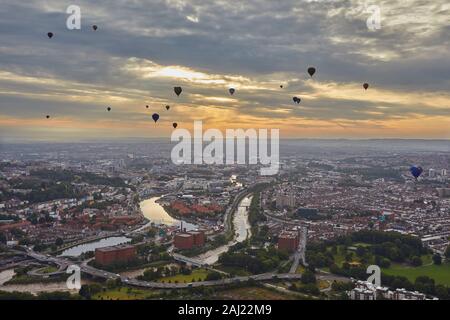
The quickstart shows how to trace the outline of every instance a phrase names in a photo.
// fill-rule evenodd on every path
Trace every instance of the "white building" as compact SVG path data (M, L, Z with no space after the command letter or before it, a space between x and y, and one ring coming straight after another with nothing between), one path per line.
M381 287L377 286L370 282L357 280L355 283L355 288L347 293L351 300L375 300L379 299L398 300L426 300L425 294L420 293L416 291L409 291L405 289L397 289L393 291L386 287ZM434 298L435 301L438 298Z
M292 208L296 206L296 200L294 195L290 194L286 195L286 194L279 193L276 197L276 206L277 208L281 208L285 207Z

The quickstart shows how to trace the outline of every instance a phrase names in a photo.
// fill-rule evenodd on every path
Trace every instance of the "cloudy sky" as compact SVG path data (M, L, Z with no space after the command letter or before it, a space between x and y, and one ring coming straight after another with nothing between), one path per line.
M205 128L279 128L282 138L450 138L450 5L448 0L361 1L357 0L285 0L281 1L245 0L91 0L87 1L39 0L1 0L0 10L0 141L114 139L137 137L170 137L173 121L183 128L192 128L194 120L203 120ZM81 30L67 30L68 5L78 5L81 9ZM381 30L370 30L365 23L372 14L366 10L371 4L381 8ZM317 72L311 80L306 71L309 66L316 66ZM173 86L183 86L183 94L178 98L173 92ZM159 113L162 119L156 124L150 119L153 112ZM292 103L294 95L303 99L299 105ZM230 86L237 90L232 97L228 92ZM371 86L366 92L362 87L365 81ZM47 32L54 32L54 38L48 39ZM95 23L99 28L95 33L91 27ZM165 110L166 104L171 106L170 112Z

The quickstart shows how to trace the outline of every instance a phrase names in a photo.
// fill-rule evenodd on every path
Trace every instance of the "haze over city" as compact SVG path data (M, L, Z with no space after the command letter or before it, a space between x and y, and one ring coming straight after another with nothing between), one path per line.
M365 1L216 1L114 1L76 1L81 10L81 30L68 30L66 26L68 1L23 1L3 0L0 9L0 142L42 141L65 141L167 137L172 133L172 122L177 122L180 128L192 128L194 120L203 120L204 128L279 128L281 138L393 138L448 139L450 132L450 88L449 25L449 3L444 0L425 2L417 0L401 1L377 1L381 9L381 29L371 31L365 24L370 15ZM173 92L173 86L183 86L183 92L178 98ZM318 69L313 78L306 71L311 65ZM153 112L160 113L160 120L156 125L151 118ZM302 97L301 104L292 103L292 96ZM365 82L370 84L368 91L361 88ZM228 88L235 88L236 92L230 96ZM95 33L90 27L95 24L99 26ZM55 33L52 39L47 38L47 32ZM171 106L170 112L163 109L167 105Z

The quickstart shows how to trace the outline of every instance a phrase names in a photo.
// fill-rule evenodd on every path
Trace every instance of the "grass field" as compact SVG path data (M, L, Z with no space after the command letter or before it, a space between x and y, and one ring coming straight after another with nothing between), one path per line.
M138 300L147 299L151 298L157 294L157 291L144 290L140 289L132 288L127 288L123 287L121 288L117 288L105 291L97 294L92 297L92 299L97 300Z
M194 269L190 275L186 275L180 274L174 276L166 277L165 277L158 279L158 283L163 281L166 283L170 282L175 284L176 280L179 283L187 283L200 281L204 281L208 273L209 272L205 269Z
M434 279L437 284L441 284L445 285L450 286L450 263L439 265L427 265L424 258L424 265L419 267L413 267L397 264L393 264L390 268L382 269L382 272L388 275L403 276L407 278L414 283L415 279L419 276L427 276Z

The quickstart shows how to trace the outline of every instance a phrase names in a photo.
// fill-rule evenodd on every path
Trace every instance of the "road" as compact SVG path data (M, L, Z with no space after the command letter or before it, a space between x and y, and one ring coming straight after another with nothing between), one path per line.
M269 219L283 224L288 224L294 226L302 226L304 223L301 221L296 220L292 221L290 220L286 220L282 218L272 216L263 211L264 216Z
M306 227L302 227L299 236L300 240L299 243L298 248L294 255L294 261L290 269L289 273L296 273L300 260L302 260L302 264L306 267L307 265L305 255L306 250L307 234L307 229Z
M298 280L301 278L301 274L283 273L285 274L267 273L249 276L244 276L211 281L205 281L189 283L168 283L141 281L142 280L133 279L110 272L97 269L88 265L89 259L78 266L82 272L91 276L107 280L120 278L123 284L137 287L161 289L179 289L195 287L224 285L249 281L250 280L258 281L281 280ZM59 266L60 270L64 267L66 268L73 263L63 258L57 257L53 257L41 254L28 250L27 255L32 258L44 263L51 263ZM319 273L315 276L320 280L337 281L350 281L350 279L343 277L325 273Z

